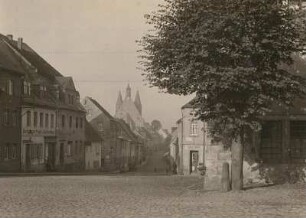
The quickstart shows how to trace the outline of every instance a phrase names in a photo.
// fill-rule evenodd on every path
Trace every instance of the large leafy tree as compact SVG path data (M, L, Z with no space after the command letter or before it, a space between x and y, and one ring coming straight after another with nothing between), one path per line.
M151 85L156 86L169 93L181 95L196 94L193 104L198 118L204 121L213 121L212 135L226 133L233 143L232 150L232 189L239 190L243 185L243 180L242 166L243 162L244 130L248 127L256 130L260 125L259 118L271 110L271 103L288 107L292 106L293 99L305 96L305 80L298 74L289 73L282 65L290 66L293 62L292 55L304 52L305 44L305 24L301 11L275 0L165 0L156 12L146 16L148 22L154 28L139 41L142 48L142 64L144 68L144 75Z

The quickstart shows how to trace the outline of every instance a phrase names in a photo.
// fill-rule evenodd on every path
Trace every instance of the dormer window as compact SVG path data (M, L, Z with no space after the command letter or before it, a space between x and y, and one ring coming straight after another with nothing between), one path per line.
M31 83L26 81L24 81L23 86L23 94L26 95L30 96L31 94Z
M40 95L41 97L45 97L46 95L47 89L45 85L40 85Z
M74 104L74 96L69 94L68 95L68 103L70 104Z

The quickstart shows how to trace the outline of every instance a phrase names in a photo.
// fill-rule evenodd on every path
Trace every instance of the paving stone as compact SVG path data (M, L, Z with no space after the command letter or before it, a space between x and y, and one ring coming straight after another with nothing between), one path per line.
M132 175L101 176L65 176L19 177L0 178L0 217L306 217L306 198L305 185L285 185L251 189L235 193L204 192L199 189L190 189L190 187L196 187L195 184L201 184L202 180L198 177L149 175L144 176L136 174Z

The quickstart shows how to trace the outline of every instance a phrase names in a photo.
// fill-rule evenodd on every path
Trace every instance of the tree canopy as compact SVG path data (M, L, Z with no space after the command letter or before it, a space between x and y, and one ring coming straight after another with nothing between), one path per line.
M142 64L144 68L144 75L151 85L156 86L169 93L181 95L196 94L193 104L197 111L196 115L199 119L207 121L214 120L214 130L219 130L226 126L230 125L232 131L235 136L246 126L256 129L259 125L259 117L270 111L271 103L288 107L292 106L294 98L305 97L305 79L298 74L292 73L280 66L293 64L292 55L305 52L306 32L306 23L302 16L303 12L282 4L275 0L165 0L164 4L160 5L158 10L150 15L146 15L147 21L154 28L139 41L142 48Z

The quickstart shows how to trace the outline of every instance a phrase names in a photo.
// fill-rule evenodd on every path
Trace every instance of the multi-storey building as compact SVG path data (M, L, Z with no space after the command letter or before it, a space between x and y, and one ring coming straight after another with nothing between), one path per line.
M21 86L22 77L24 76L23 67L17 59L14 53L10 48L5 42L6 38L5 36L0 35L0 172L11 171L20 171L20 160L21 124L20 116L21 112L21 97L22 93Z
M84 127L85 113L79 101L79 94L76 90L73 83L72 78L63 76L32 49L19 38L17 42L11 37L2 37L3 41L14 55L16 61L22 65L24 75L22 79L22 88L21 109L20 113L21 121L21 129L19 130L21 134L20 157L20 165L22 170L27 171L56 170L61 170L84 169L84 151L85 129Z

